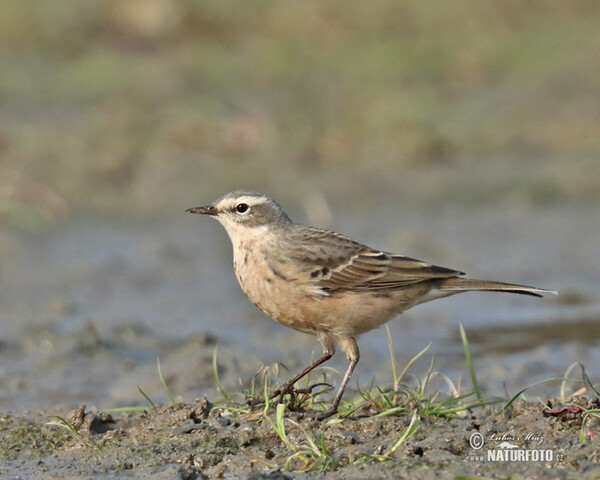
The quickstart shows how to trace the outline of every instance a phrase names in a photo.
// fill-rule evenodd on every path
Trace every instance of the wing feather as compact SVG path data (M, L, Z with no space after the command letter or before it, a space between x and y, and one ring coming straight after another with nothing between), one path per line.
M436 278L446 278L462 275L462 272L434 265L412 258L373 249L352 240L340 234L310 227L295 226L284 243L279 244L277 249L270 249L264 252L272 269L278 272L290 272L289 277L302 282L307 282L325 294L340 290L377 290L394 289ZM280 253L276 256L272 255L273 250Z

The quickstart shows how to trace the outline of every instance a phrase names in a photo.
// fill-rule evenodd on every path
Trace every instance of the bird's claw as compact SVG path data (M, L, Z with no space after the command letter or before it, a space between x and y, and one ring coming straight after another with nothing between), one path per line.
M296 388L291 385L285 385L275 390L271 393L270 398L278 397L277 403L283 403L284 396L288 394L293 397L300 395L312 395L314 388L323 387L334 388L331 384L324 382L319 383L316 383L303 388ZM249 406L255 406L265 403L265 398L262 397L248 398L246 402Z

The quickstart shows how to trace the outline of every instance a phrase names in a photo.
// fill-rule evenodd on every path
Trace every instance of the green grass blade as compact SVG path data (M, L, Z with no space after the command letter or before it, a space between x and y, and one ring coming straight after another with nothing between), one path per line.
M285 404L279 403L276 408L276 417L275 421L271 420L268 416L264 416L285 445L293 452L297 451L296 447L290 442L287 436L285 429Z
M394 353L393 347L393 343L391 333L389 326L386 324L385 326L388 339L388 344L390 355L392 369L392 373L395 387L399 383L397 375L397 365Z
M433 371L435 360L435 355L433 355L431 359L429 369L428 368L427 374L423 383L420 389L420 396L424 398L426 388L430 381L434 372Z
M411 436L415 433L418 428L420 421L420 419L416 411L413 414L409 425L398 440L390 450L388 456L393 455L398 448Z
M148 402L151 406L151 408L156 409L156 405L154 403L147 394L143 391L139 385L138 386L138 390L142 395Z
M588 384L587 385L597 396L600 395L600 393L594 384L592 383L585 370L585 366L580 362L579 364L582 372L582 376L584 380L584 382Z
M402 412L406 410L408 406L405 405L389 408L373 416L376 418L379 418L388 416L392 416Z
M223 389L218 373L218 366L217 359L218 347L218 343L217 343L214 350L213 357L212 368L213 366L213 373L216 385L223 398L226 402L230 402L231 398L227 392Z
M268 419L268 411L270 407L269 385L269 383L270 383L268 379L265 379L264 386L264 393L265 405L263 415L263 417Z
M585 443L587 431L587 429L589 426L587 421L590 416L594 416L595 417L600 418L600 409L591 409L583 412L582 421L582 425L580 430L579 441L581 444Z
M167 385L162 374L160 362L160 360L157 356L157 364L158 374L162 385L170 400L172 404L176 403L175 399Z
M399 376L396 383L394 385L394 390L398 390L400 383L412 365L423 355L428 351L432 344L433 343L429 343L429 344L413 357L411 358L402 371Z
M465 356L469 367L470 373L471 378L475 392L479 400L483 402L483 396L479 387L474 366L473 365L470 348L466 334L462 323L459 323L460 333L464 348L465 352Z
M504 405L499 413L503 412L512 405L517 398L529 389L542 384L553 381L578 381L578 380L561 377L553 377L536 382L525 387L518 392Z
M280 435L284 443L288 444L289 442L286 435L285 426L285 404L279 403L276 408L276 421L277 431L280 432Z
M57 421L47 422L46 425L57 426L67 429L74 437L83 442L83 438L81 436L71 423L63 417L58 415L53 415L50 417L59 420Z
M117 407L106 409L101 410L106 413L118 413L137 412L142 413L148 411L147 407L136 406L133 406L129 407Z
M566 402L566 384L570 374L572 370L580 364L579 362L573 362L567 369L564 374L564 378L562 382L561 383L559 396L562 402Z

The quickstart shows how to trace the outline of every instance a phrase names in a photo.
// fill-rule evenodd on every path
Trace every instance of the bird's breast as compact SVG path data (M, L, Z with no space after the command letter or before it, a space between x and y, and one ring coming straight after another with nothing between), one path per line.
M311 293L309 286L288 277L285 273L271 267L265 252L269 249L261 249L255 244L241 242L234 250L234 268L236 276L241 287L248 299L267 315L280 323L294 329L309 333L316 333L313 324L315 320L314 305L319 303L320 298Z

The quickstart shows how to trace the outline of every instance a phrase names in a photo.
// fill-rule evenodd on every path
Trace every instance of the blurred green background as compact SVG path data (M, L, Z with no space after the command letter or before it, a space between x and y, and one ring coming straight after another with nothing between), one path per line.
M150 215L205 203L232 188L258 188L289 204L316 192L335 205L350 201L373 202L386 198L410 208L454 203L465 207L499 202L520 207L600 201L600 3L593 1L344 1L193 1L143 0L26 2L9 0L2 3L0 37L0 223L31 226L90 211Z

